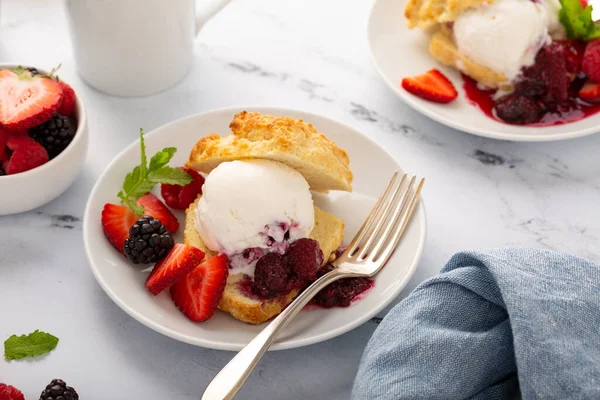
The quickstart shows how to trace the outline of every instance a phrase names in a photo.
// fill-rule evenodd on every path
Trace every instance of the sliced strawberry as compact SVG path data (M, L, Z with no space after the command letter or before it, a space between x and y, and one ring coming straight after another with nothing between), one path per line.
M129 235L129 230L136 222L138 218L128 207L112 204L105 204L104 209L103 207L101 221L105 235L112 246L120 252L123 253L124 243Z
M22 392L18 389L12 386L4 384L5 383L0 383L0 400L24 400L24 396Z
M76 96L74 91L71 86L66 83L62 81L59 81L59 84L63 90L62 98L59 106L57 110L59 114L69 117L73 114L75 110L76 100Z
M163 198L168 206L175 209L184 210L188 208L190 204L194 202L198 196L202 193L202 187L204 183L204 178L196 171L186 167L180 167L180 169L188 173L192 177L193 181L184 187L178 185L162 184L161 187L161 194Z
M0 70L0 124L6 129L12 131L22 131L44 123L55 113L60 103L63 91L58 82L47 77L37 76L33 77L29 71L23 70L15 72L8 70Z
M588 81L584 85L580 90L579 97L583 100L590 103L600 103L600 83L596 82Z
M172 233L176 232L179 227L179 223L177 219L169 209L155 196L151 193L147 193L138 200L137 204L144 207L144 215L149 215L161 221L167 230Z
M171 286L190 272L201 263L205 255L201 250L195 247L183 244L176 244L166 257L157 263L148 277L146 281L146 287L153 295L157 295L165 289Z
M27 171L42 165L49 161L49 157L47 151L38 143L34 140L26 136L12 135L6 142L7 148L13 151L9 159L3 162L3 167L7 175L15 174Z
M458 94L452 83L439 71L435 69L433 69L424 74L413 77L404 78L402 81L402 87L409 92L426 100L439 103L447 103L455 99Z
M228 260L226 256L222 254L213 257L205 261L173 285L170 290L172 298L175 304L190 320L198 322L205 321L211 318L215 312L224 290L228 275Z

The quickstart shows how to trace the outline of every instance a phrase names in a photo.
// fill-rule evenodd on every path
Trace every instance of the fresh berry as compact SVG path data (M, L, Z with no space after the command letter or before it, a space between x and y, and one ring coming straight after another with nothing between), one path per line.
M60 104L58 108L58 113L64 116L68 117L72 116L75 110L76 102L76 96L74 91L71 86L66 83L62 81L59 81L59 84L63 90L62 98Z
M171 286L170 291L173 300L175 304L190 320L198 322L208 320L214 313L222 296L226 283L228 275L228 260L225 255L222 254L212 257L199 265L184 277Z
M79 396L75 390L75 389L67 385L63 380L59 379L54 379L48 384L40 396L40 400L78 400Z
M426 100L439 103L446 103L450 102L456 98L458 94L452 83L439 71L435 69L433 69L424 74L413 77L404 78L402 81L402 87L409 92Z
M7 142L7 146L12 152L9 159L3 162L3 167L7 175L15 174L27 171L45 164L49 159L47 151L38 143L34 140L28 137L20 136L11 136Z
M316 295L313 301L323 307L329 308L334 307L346 307L351 305L352 301L372 287L374 282L366 278L346 278L334 282L323 289ZM334 267L329 264L319 270L319 277L331 271Z
M317 273L323 262L324 256L318 242L312 239L304 238L295 241L290 245L285 255L285 262L293 273L300 279L308 282L316 280Z
M202 193L202 187L204 183L204 178L196 171L186 167L180 167L180 169L188 173L193 180L190 184L184 186L165 184L161 184L161 194L166 204L170 207L175 209L184 210L188 208L190 204L194 202L198 196Z
M583 86L579 92L579 97L583 100L589 103L600 103L600 82L595 82L587 81Z
M201 250L195 247L183 244L176 244L166 257L161 261L155 265L151 273L146 280L146 287L153 295L157 295L164 290L171 286L189 273L203 261L205 254Z
M41 74L38 69L37 69L33 67L25 67L24 69L29 72L30 72L32 76L34 76L41 75Z
M582 70L587 76L590 80L600 82L600 39L589 41L585 49L582 64Z
M51 159L59 155L71 142L75 135L76 130L68 118L58 113L52 116L50 120L39 126L32 128L29 132L30 136L44 147L48 152Z
M156 196L151 193L148 193L138 199L137 204L144 207L144 214L149 215L161 221L169 232L173 233L177 231L179 227L179 223L177 219L173 214Z
M22 392L16 388L12 386L4 384L5 383L0 383L0 400L24 400L24 396Z
M0 129L0 165L5 161L9 159L10 155L6 145L11 134L10 132Z
M131 262L135 264L141 264L154 263L164 258L174 245L174 240L172 236L160 221L150 216L144 216L136 221L136 222L129 230L129 236L124 243L124 253Z
M6 174L2 166L0 164L0 176L2 176L6 175Z
M6 129L12 131L22 131L44 123L56 112L62 97L62 89L56 81L47 77L37 76L33 77L29 71L21 70L12 71L8 70L0 70L0 79L0 124Z
M282 256L277 253L272 252L261 257L258 261L255 268L253 291L258 295L264 298L270 298L288 290L288 284L290 273L290 271Z
M508 95L499 99L495 106L496 115L501 119L507 122L515 124L528 124L536 122L539 120L544 111L541 105L532 98L518 95Z
M108 240L115 249L124 254L124 245L125 241L129 236L129 230L136 222L138 218L128 207L112 204L105 204L102 213L101 221L104 233Z

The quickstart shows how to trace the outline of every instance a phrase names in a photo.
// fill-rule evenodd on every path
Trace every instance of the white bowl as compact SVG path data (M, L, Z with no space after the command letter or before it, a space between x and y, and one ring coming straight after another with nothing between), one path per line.
M86 156L88 139L88 132L85 108L80 96L76 92L76 107L75 114L77 121L77 130L74 138L64 151L55 158L41 166L19 174L0 176L0 200L0 215L8 215L28 211L46 204L59 196L73 183L83 164ZM0 64L0 68L15 68L19 65L11 64ZM48 72L38 68L42 74Z

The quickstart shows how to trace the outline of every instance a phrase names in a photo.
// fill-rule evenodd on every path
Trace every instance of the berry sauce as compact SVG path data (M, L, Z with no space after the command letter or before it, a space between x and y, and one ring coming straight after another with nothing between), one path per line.
M594 114L600 112L600 104L590 104L582 101L576 98L572 98L566 103L561 104L560 108L546 111L537 122L526 124L526 126L539 127L555 126L577 121ZM468 102L480 109L484 114L493 119L500 122L512 125L496 116L494 109L497 101L493 98L497 90L491 89L481 89L475 80L463 74L463 87Z

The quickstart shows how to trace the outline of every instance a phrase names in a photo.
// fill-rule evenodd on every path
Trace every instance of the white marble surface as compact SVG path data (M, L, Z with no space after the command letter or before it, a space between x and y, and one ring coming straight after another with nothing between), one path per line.
M0 380L22 388L28 399L34 399L51 378L61 377L77 388L84 399L197 399L210 378L232 357L232 353L203 349L179 343L143 327L114 305L94 280L85 257L81 234L81 219L86 199L95 181L112 158L136 138L139 126L149 130L177 118L218 107L256 104L295 107L319 113L346 122L377 140L391 151L408 171L426 176L425 201L430 229L423 259L406 293L424 279L435 274L452 254L460 249L507 245L536 246L567 251L599 261L600 217L600 135L560 143L538 144L514 143L484 139L451 130L427 119L405 106L380 80L371 65L365 34L370 1L322 0L289 1L267 0L236 0L206 26L196 43L195 68L176 88L151 97L132 99L108 97L86 86L76 74L61 0L5 0L1 1L0 61L26 63L48 68L62 62L61 77L75 87L87 102L91 140L88 161L75 184L60 198L33 212L0 218L0 341L4 341L9 335L43 329L61 338L58 349L42 359L9 363L0 359ZM375 319L344 336L307 348L269 353L239 395L240 399L347 399L362 350L379 321Z

